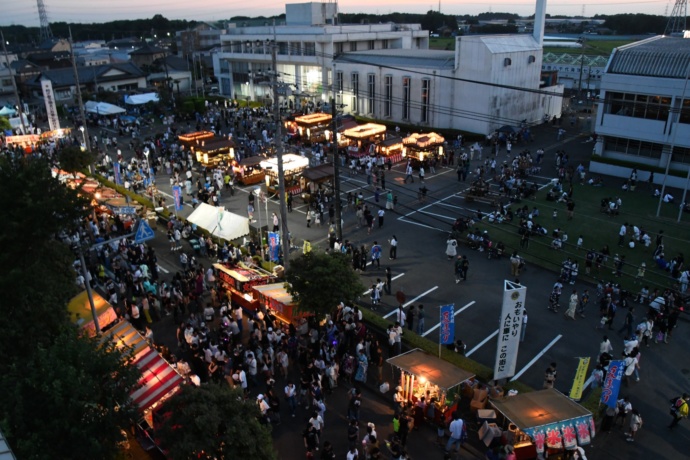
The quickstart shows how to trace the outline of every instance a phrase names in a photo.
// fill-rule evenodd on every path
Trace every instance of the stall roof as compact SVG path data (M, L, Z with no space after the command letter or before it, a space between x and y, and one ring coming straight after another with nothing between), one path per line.
M208 231L214 236L222 238L226 240L232 240L243 237L249 233L249 222L247 218L222 209L222 208L209 205L201 202L187 219L190 222Z
M379 145L380 145L384 147L388 147L393 146L398 144L402 144L402 142L403 142L401 137L394 136L386 139L380 142Z
M90 303L87 292L83 291L71 299L67 306L72 322L89 332L90 337L96 335ZM98 319L100 328L102 329L114 322L118 318L111 304L104 298L96 292L92 290L92 296Z
M330 114L322 113L313 113L307 115L299 116L295 117L295 122L305 124L316 124L328 122L332 121L332 117Z
M524 393L498 400L491 400L491 404L508 419L523 431L529 429L557 423L581 417L592 416L590 412L555 389L546 389L538 391Z
M159 97L157 93L150 92L152 93L137 94L125 97L125 103L132 105L138 105L145 104L149 102L159 102Z
M338 125L338 129L340 132L357 127L358 123L353 119L343 119Z
M193 150L197 151L206 152L212 152L223 149L229 149L235 147L235 143L231 140L224 138L214 138L212 139L206 139L202 140L199 144L192 145Z
M444 144L445 139L437 133L431 132L429 133L415 133L403 139L403 144L413 144L420 148L424 148L433 145Z
M198 131L194 132L178 135L178 139L183 142L191 142L193 143L199 140L209 139L215 137L214 133L210 131Z
M385 133L387 129L385 125L376 124L372 123L368 123L361 125L342 131L342 135L349 137L359 139L367 138L372 136L381 134Z
M253 286L253 289L263 296L274 300L284 305L293 305L293 300L292 295L288 293L287 289L285 287L285 283L274 283L258 286Z
M283 168L285 173L291 172L306 168L309 164L309 159L300 155L292 154L283 154ZM270 170L273 174L277 174L278 169L277 164L277 157L271 157L273 158L266 159L260 162L261 168Z
M334 168L332 164L324 164L317 166L304 170L301 176L310 181L315 182L319 181L323 179L329 178L334 176Z
M266 159L266 158L260 155L256 155L258 156L253 156L242 158L241 162L240 160L240 165L245 166L254 166L259 164Z
M88 101L84 105L84 107L87 112L94 113L101 115L112 115L124 113L127 111L119 106L104 102Z
M397 367L418 377L424 377L430 382L446 390L448 390L475 376L475 375L433 355L427 353L420 349L415 349L405 353L388 359L387 362Z
M143 375L138 382L140 386L129 395L141 411L145 411L167 395L172 391L177 389L184 379L156 350L152 348L140 333L128 321L122 321L106 333L103 340L112 340L121 351L128 352L122 348L131 347L132 364L137 366Z

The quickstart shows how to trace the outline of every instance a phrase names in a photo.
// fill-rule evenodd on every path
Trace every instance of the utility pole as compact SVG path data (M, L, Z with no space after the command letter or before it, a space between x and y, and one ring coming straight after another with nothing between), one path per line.
M85 149L90 152L91 148L90 143L90 138L87 125L80 84L76 61L73 50L73 41L71 27L69 29L69 41L71 58L75 81L77 100L84 129L85 143ZM90 160L89 168L91 173L95 173L95 168Z
M4 38L4 33L0 29L0 37L2 41L2 46L5 57L5 62L12 82L14 94L17 101L17 104L20 121L22 128L23 134L27 135L27 130L25 124L22 103L20 99L18 89L15 78L12 72L10 65L9 58L6 46L6 42Z
M279 198L281 223L283 255L283 266L287 269L289 265L290 242L287 215L287 208L283 158L282 125L278 93L277 50L277 45L274 32L274 39L271 45L272 71L272 86L274 101L274 115L276 123L275 139L278 171L279 189Z
M580 59L579 81L578 90L578 96L581 97L582 90L582 86L583 68L585 55L586 39L583 37L579 37L581 38L577 40L582 44L582 49Z
M336 218L336 236L342 243L342 224L341 215L342 211L341 207L340 184L339 170L340 162L338 143L337 136L338 132L337 119L337 109L335 103L335 99L331 97L330 101L332 118L332 140L333 156L334 178L335 220Z

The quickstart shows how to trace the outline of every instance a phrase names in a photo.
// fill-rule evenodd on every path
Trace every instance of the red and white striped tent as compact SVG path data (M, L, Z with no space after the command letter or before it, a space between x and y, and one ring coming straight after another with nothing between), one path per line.
M141 411L145 412L162 399L178 390L183 378L155 349L151 347L141 334L127 321L122 321L106 332L105 337L111 339L123 353L127 353L126 347L132 350L132 365L136 365L142 373L138 388L130 394L131 398Z

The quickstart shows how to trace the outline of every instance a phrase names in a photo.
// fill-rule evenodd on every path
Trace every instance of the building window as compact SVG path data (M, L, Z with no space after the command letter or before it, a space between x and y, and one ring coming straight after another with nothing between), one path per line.
M536 57L533 55L529 55L528 58L528 64L530 64L536 62Z
M277 54L282 55L287 55L288 53L289 43L287 42L280 42L279 41L278 46Z
M512 61L510 57L509 59L508 57L504 59L504 65L505 67L510 66L512 65Z
M388 40L385 40L385 39L381 41L381 49L387 49L389 48L389 44Z
M368 74L367 77L367 114L375 114L375 84L376 80L375 78L375 74Z
M344 89L343 84L343 72L341 71L336 71L336 90L338 93L342 93Z
M370 50L374 50L375 48L375 40L370 40L368 43L368 49Z
M303 55L306 56L315 56L316 54L316 44L313 42L306 42L308 43L304 43L304 51Z
M648 119L652 120L667 121L671 105L671 98L666 96L653 96L627 93L611 92L607 92L605 99L605 107L606 113L623 116Z
M633 139L621 138L610 136L605 136L605 149L608 151L624 153L624 154L650 158L659 159L661 156L663 144L640 141Z
M384 89L385 93L384 98L384 117L392 117L392 110L393 88L393 77L390 75L386 75L384 78Z
M683 103L680 112L679 122L685 124L690 124L690 99L686 98L685 97L682 101Z
M403 91L402 112L402 119L409 120L410 116L410 105L411 77L403 77L402 82Z
M690 164L690 148L674 146L672 153L672 161L674 162L686 164Z
M431 79L422 79L421 102L421 123L429 123L430 101Z
M335 46L335 54L342 54L343 52L343 44L342 42L338 42L334 44Z
M351 43L350 41L350 51L357 51L357 43L356 41L352 41Z
M293 56L301 56L302 52L301 43L297 42L290 42L289 49L289 54Z
M355 72L351 76L352 92L353 96L352 97L352 108L353 112L358 113L359 79L359 74Z

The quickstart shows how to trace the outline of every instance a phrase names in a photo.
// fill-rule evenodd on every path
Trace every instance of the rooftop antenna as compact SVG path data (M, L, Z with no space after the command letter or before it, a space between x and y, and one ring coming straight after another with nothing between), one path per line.
M664 33L667 36L682 36L686 28L687 6L687 0L676 0L671 14L669 17Z
M39 16L40 24L40 38L42 42L54 38L50 27L46 10L45 5L43 0L37 0L37 7Z

